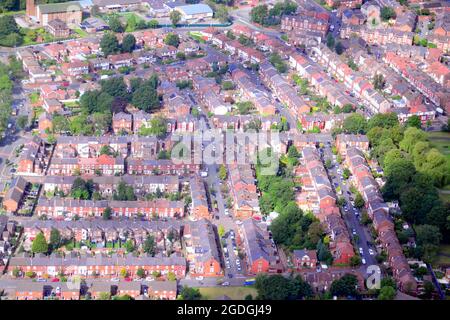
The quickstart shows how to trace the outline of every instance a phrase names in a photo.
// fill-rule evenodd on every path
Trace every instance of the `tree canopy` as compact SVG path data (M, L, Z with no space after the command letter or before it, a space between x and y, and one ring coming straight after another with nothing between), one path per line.
M313 293L311 286L298 275L295 277L291 277L287 278L282 275L269 275L261 274L256 277L255 287L258 292L258 299L265 300L298 300L311 297Z
M48 244L43 233L41 232L39 233L38 233L32 243L31 251L34 253L48 253L49 249Z

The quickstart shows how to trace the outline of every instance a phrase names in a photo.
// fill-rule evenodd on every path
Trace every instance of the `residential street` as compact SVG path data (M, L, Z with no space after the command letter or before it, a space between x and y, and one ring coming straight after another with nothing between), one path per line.
M336 193L337 197L343 196L346 199L347 203L341 210L342 215L350 233L352 235L354 240L357 234L356 248L354 249L358 252L360 247L364 251L360 254L365 261L367 266L377 264L375 257L377 253L374 245L371 244L374 242L367 228L361 224L360 220L361 216L361 211L352 205L350 198L354 199L355 195L351 195L349 183L343 178L342 174L344 166L338 164L335 159L334 161L331 146L327 145L323 147L323 161L330 160L333 166L328 171L329 177L335 192L337 187L340 186L343 195ZM369 252L369 248L374 251L372 256Z

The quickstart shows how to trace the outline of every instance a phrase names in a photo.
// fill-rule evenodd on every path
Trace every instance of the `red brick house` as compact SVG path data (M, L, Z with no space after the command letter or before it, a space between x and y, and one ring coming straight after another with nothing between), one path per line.
M306 250L294 250L293 253L293 263L296 268L296 269L311 268L315 268L318 261L317 256L317 254L315 250L308 250L304 249Z
M116 113L113 115L112 124L113 130L115 134L120 134L118 133L124 132L131 133L132 131L132 126L133 122L132 119L132 115L124 112L118 112L120 113Z

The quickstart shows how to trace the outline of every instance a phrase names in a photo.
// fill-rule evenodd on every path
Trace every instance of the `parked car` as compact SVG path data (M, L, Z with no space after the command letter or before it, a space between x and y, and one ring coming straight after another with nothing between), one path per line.
M364 266L366 263L366 261L363 257L361 261Z
M226 282L222 283L222 286L228 286L231 284L229 282Z
M195 280L201 281L205 278L203 276L199 276L195 278L197 279Z
M375 253L370 247L368 250L370 255L374 255Z
M362 256L363 252L363 248L359 247L359 252Z

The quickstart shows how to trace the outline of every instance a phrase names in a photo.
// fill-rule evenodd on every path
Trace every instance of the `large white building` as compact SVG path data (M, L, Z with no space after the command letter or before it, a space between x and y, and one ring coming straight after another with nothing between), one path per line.
M182 17L182 21L199 20L199 19L212 18L213 16L213 10L208 5L204 4L194 4L190 5L187 5L177 6L173 9L180 12Z

